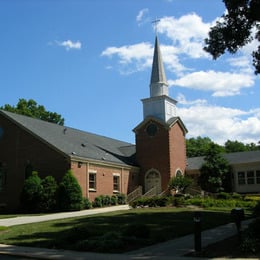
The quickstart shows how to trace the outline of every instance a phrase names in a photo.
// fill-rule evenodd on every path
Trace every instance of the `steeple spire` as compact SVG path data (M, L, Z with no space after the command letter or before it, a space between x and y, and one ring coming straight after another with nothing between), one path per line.
M157 35L156 34L155 43L152 70L150 84L150 97L160 96L164 95L168 96L168 84L167 82L162 59L159 42Z
M155 41L154 52L152 70L150 84L150 97L148 98L142 99L143 105L143 115L145 120L148 117L153 117L161 120L164 122L166 122L173 117L176 117L176 105L177 101L168 96L168 85L165 74L158 38L156 34Z

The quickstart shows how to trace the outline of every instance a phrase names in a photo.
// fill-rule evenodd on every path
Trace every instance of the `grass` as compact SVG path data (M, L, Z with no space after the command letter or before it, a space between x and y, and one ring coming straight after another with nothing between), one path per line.
M122 211L103 214L38 223L34 224L20 225L11 227L4 231L0 232L0 243L27 246L89 251L106 252L124 252L182 236L193 232L193 221L194 211L186 208L170 208L156 208L134 209L127 211ZM201 211L202 227L203 230L207 229L230 222L230 212L210 211Z

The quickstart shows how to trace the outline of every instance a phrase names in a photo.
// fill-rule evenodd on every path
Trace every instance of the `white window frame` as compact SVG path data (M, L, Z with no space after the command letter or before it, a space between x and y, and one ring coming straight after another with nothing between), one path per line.
M96 191L97 187L97 180L96 176L97 172L92 170L91 169L88 173L88 187L89 191ZM92 175L94 176L94 180L91 180L90 177ZM91 186L92 182L94 184L93 187L91 187L92 185Z
M120 191L120 185L121 187L120 182L121 179L119 178L121 177L119 173L113 173L113 192L115 193L119 193ZM118 182L115 182L115 178L117 181ZM116 186L118 187L115 187Z

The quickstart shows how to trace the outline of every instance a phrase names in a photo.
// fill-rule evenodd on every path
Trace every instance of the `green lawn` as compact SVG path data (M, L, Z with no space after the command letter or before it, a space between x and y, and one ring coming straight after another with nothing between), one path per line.
M124 211L81 217L24 225L14 226L0 232L0 243L9 244L38 247L55 248L76 250L106 252L122 252L142 247L182 236L193 232L193 221L194 211L186 208L156 208L134 209L128 211ZM202 219L202 228L207 229L230 222L230 213L218 211L201 211Z

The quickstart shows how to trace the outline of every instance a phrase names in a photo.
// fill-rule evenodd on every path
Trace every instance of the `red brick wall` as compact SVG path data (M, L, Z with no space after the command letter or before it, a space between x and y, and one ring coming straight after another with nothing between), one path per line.
M141 184L144 185L144 176L147 171L152 168L156 169L161 173L161 177L162 191L167 189L170 177L175 175L177 169L179 169L184 173L186 165L186 156L185 137L183 131L178 123L174 124L171 129L168 129L164 126L156 122L154 122L158 127L156 135L151 137L146 133L146 128L150 122L148 122L138 129L136 133L136 151L137 161L140 166L141 170Z
M110 196L114 194L113 185L113 174L118 174L120 177L120 193L128 194L130 192L138 185L138 179L134 169L130 170L123 167L109 166L109 165L86 162L82 163L81 167L78 169L78 162L72 162L72 170L79 182L81 186L83 192L83 196L89 198L92 202L97 196L104 195L110 195ZM88 172L92 172L96 173L96 190L92 191L88 189L89 182L88 177ZM137 177L133 177L134 174Z
M186 145L185 134L182 129L178 123L177 123L170 129L169 134L170 153L171 163L171 167L170 174L171 172L171 177L175 176L177 170L180 169L183 175L185 173L186 163L187 163L186 156Z
M7 204L7 210L13 210L18 208L20 204L19 200L25 177L25 168L29 160L34 170L38 171L40 177L44 177L48 175L52 175L59 181L70 166L68 159L61 154L57 152L28 133L0 115L0 127L4 128L4 133L0 141L0 162L6 164L7 172L6 187L0 194L0 204Z
M87 165L84 163L79 162L75 161L72 161L71 164L71 169L74 175L78 181L81 187L82 191L82 193L83 197L87 197L87 182L88 184L87 175Z

